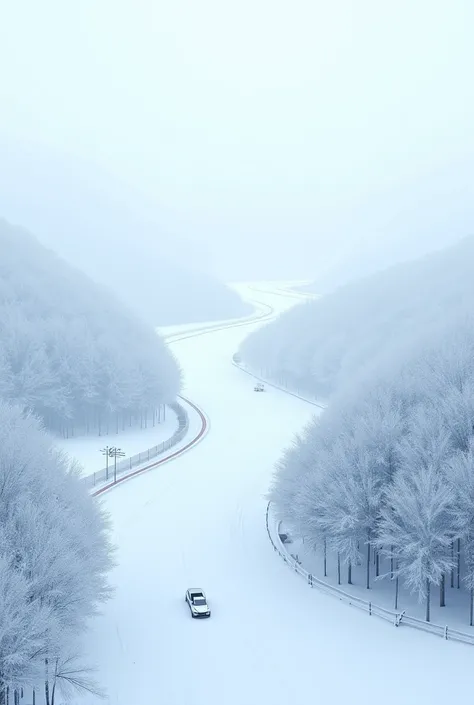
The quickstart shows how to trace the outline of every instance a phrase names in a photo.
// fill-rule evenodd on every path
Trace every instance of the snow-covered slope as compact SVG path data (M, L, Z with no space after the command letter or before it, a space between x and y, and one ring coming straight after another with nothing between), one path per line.
M470 689L472 650L413 631L396 630L329 597L312 592L271 550L265 530L265 498L274 463L295 432L300 430L315 409L274 389L255 395L252 380L231 364L232 355L251 326L222 330L177 342L172 346L184 370L186 394L204 408L211 421L210 432L200 445L177 461L127 483L105 496L104 502L113 519L118 562L113 578L118 593L95 622L86 646L91 661L99 665L99 678L109 691L109 705L160 702L170 705L283 705L307 702L366 704L367 699L383 698L385 705L427 705L464 699ZM209 621L193 621L184 602L185 589L200 585L207 593L213 614ZM294 300L259 292L258 297L280 310L293 304ZM93 703L86 697L80 703Z
M32 144L27 144L3 139L0 134L0 213L14 223L28 228L35 233L44 245L51 248L96 281L106 285L133 310L154 326L241 316L251 312L233 291L215 278L205 266L210 257L196 242L194 235L186 239L167 224L165 215L156 204L151 204L139 193L100 170L97 165Z
M474 295L474 278L471 273L474 259L474 236L446 250L432 253L412 262L397 265L341 288L331 294L294 308L246 339L240 349L242 357L253 369L266 371L270 378L283 380L316 397L326 399L337 389L351 386L358 377L383 357L391 358L395 363L407 354L404 348L412 346L416 339L441 322L450 320L463 309L471 308Z

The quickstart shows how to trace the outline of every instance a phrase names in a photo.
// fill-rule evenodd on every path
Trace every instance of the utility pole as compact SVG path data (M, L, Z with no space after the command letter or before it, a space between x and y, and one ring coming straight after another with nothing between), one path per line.
M108 460L110 456L111 458L111 451L112 449L108 446L107 446L99 451L105 456L106 460L106 481L108 478Z
M114 457L114 483L116 483L116 473L117 461L117 457L122 457L126 455L121 449L116 447L113 447L109 449L109 455L110 457Z

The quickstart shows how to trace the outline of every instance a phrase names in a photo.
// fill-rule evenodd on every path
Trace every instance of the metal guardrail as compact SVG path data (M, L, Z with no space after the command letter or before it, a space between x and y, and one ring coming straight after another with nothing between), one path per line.
M258 375L253 371L248 369L241 364L243 363L238 363L233 360L232 364L243 372L252 377L274 388L284 392L289 395L297 398L313 406L315 406L321 409L325 409L325 406L313 400L311 400L278 384Z
M468 644L474 645L474 634L470 634L458 630L424 621L406 614L406 610L399 612L385 608L348 593L317 578L304 569L299 562L289 555L279 537L281 521L276 528L276 534L278 538L274 540L270 527L270 508L271 502L268 502L266 512L266 530L273 548L291 569L303 577L311 588L317 588L323 592L335 597L348 604L358 608L372 616L373 615L390 622L395 626L408 626L437 635L443 638Z
M159 444L117 463L116 470L116 477L120 476L134 468L162 454L181 441L187 433L189 428L189 419L186 411L179 403L172 403L168 405L175 413L178 419L178 428L171 437ZM109 467L95 472L81 479L89 490L90 489L109 481L114 477L114 466L109 464Z

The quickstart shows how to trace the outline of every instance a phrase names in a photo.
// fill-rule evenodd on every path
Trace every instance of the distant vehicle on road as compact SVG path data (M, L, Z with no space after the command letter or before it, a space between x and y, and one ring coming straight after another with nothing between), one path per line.
M194 588L190 588L186 591L185 600L189 607L193 618L210 617L211 613L204 591L202 589Z
M257 383L254 387L254 391L258 392L262 392L265 391L264 385L261 383Z

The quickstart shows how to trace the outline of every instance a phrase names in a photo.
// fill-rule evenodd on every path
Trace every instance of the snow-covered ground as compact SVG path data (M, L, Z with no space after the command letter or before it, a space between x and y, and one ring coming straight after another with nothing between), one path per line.
M265 496L274 465L282 450L307 421L315 408L272 387L263 394L253 393L253 380L231 364L232 355L244 335L259 323L181 340L172 346L184 370L187 395L209 414L212 430L197 447L174 462L117 487L102 500L113 518L118 564L112 578L118 589L100 617L94 620L85 648L91 663L98 665L98 678L107 689L111 705L162 703L169 705L286 705L290 702L359 705L381 699L385 705L432 705L465 700L471 689L472 648L407 629L397 629L307 587L271 549L265 530ZM192 621L183 597L189 586L205 588L213 614L207 621ZM277 310L294 304L296 299L258 292L258 300L265 300ZM85 697L80 703L95 702Z
M176 414L171 408L166 407L166 418L153 427L149 420L148 428L127 428L120 430L118 434L112 431L108 434L73 437L68 439L56 439L55 444L73 458L81 464L84 476L100 471L105 467L105 460L100 451L107 445L120 447L125 453L124 460L161 443L171 437L178 427L178 422Z

